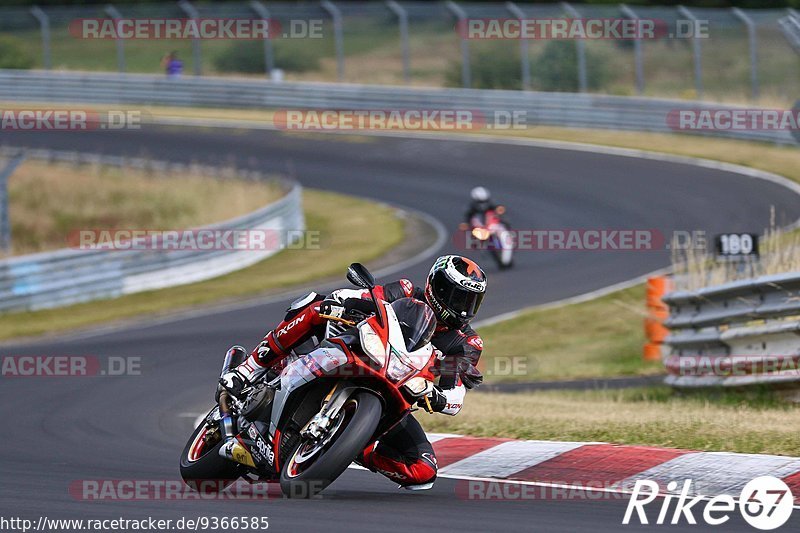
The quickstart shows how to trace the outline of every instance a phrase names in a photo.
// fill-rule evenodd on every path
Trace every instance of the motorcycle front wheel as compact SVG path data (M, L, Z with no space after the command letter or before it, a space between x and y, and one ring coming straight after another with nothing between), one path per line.
M204 418L189 439L181 455L180 464L180 473L187 486L199 492L219 492L239 478L241 474L239 465L220 456L219 450L223 443L221 438L214 438L215 430L218 436L219 431L214 428L209 428Z
M282 468L280 482L283 493L290 498L310 498L322 491L344 472L349 465L366 446L377 428L382 412L381 401L373 394L365 391L357 393L345 402L327 437L318 442L303 439L292 451Z

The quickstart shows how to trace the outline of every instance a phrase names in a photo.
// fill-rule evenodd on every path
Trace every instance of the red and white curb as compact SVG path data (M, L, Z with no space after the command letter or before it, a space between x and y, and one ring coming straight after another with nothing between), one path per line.
M669 482L677 481L679 491L686 480L692 480L692 494L709 497L725 494L737 497L746 483L759 476L772 476L783 480L792 490L796 505L800 505L800 458L770 455L717 452L701 452L677 449L597 443L518 440L499 438L484 438L445 434L427 434L435 450L439 467L439 477L472 480L514 482L626 493L632 491L636 480L652 480L659 484L666 494Z

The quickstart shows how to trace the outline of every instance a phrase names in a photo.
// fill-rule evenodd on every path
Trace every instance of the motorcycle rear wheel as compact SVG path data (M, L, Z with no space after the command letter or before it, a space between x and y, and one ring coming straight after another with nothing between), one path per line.
M320 452L314 452L314 444L304 439L290 453L281 470L280 483L284 495L290 498L311 498L323 490L342 474L350 464L364 449L377 428L382 412L382 404L374 394L364 391L350 397L342 408L343 419L334 430L332 437ZM305 454L311 455L303 461L299 460Z

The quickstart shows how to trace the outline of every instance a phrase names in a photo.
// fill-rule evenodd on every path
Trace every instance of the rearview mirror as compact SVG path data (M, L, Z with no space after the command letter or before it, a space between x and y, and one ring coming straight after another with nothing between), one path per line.
M347 274L347 279L355 286L365 289L370 289L374 288L375 284L374 278L364 265L360 263L353 263L348 267Z

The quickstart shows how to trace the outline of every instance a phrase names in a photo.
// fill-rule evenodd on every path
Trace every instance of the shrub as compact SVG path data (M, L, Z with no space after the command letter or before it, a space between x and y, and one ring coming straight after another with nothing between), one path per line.
M531 67L532 83L537 90L575 92L579 89L577 67L577 54L574 41L549 41L539 55L532 60ZM470 61L472 69L472 87L487 89L522 89L521 71L519 50L505 46L495 45L478 48L473 47ZM609 79L608 67L602 56L587 50L587 81L588 89L593 90L601 88ZM452 62L445 75L446 86L461 87L461 62Z
M214 63L217 69L222 72L263 73L265 69L264 46L262 41L240 41L234 43L214 58ZM292 72L302 72L319 69L319 55L305 46L298 46L284 41L279 44L273 44L273 50L276 68Z
M497 45L492 46L472 47L470 60L472 83L472 87L484 89L521 89L521 69L519 52L507 46ZM451 63L445 74L445 85L453 87L462 87L461 64L460 60Z
M574 41L556 41L548 42L534 64L534 70L532 75L538 88L545 91L555 91L574 92L579 89L577 52ZM609 73L606 61L599 55L586 50L587 85L589 90L595 90L600 88L609 80Z
M29 69L33 67L35 62L33 57L20 41L13 37L0 35L0 68L13 69Z

